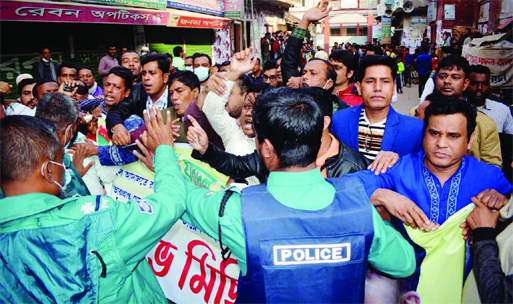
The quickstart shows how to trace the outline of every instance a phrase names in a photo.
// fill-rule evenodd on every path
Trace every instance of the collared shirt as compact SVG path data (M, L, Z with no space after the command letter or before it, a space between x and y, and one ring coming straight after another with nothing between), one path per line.
M219 213L220 204L224 195L223 191L213 192L209 190L195 186L188 179L183 179L187 190L187 211L181 218L189 223L218 240L220 223L222 238L224 245L229 247L238 262L242 275L246 275L247 269L247 262L245 236L241 215L241 201L239 192L234 193L226 203L224 216L220 218ZM332 204L335 194L335 188L325 180L318 169L300 172L271 172L267 182L267 190L280 203L291 208L314 211L322 209ZM368 261L375 268L396 277L405 277L411 274L410 264L403 261L410 261L410 246L407 242L388 222L384 222L379 216L375 208L372 208L374 231L374 235L369 254Z
M161 110L163 110L167 108L168 102L168 86L166 86L166 88L164 92L159 98L157 101L153 102L152 98L148 94L146 106L146 110L148 110L151 105L158 107Z
M348 106L357 106L363 103L362 97L357 95L357 89L353 82L345 90L338 91L338 97L342 100L346 102Z
M471 198L487 189L494 189L498 192L505 195L511 193L512 187L505 177L500 168L478 161L474 157L464 156L459 169L442 186L438 178L424 165L425 153L423 151L403 156L393 167L383 174L375 175L371 170L360 171L346 176L357 176L364 186L369 197L379 188L389 189L405 196L417 204L431 221L442 224L452 215L471 203Z
M377 154L380 152L387 119L385 119L379 122L371 124L366 115L365 109L363 106L360 113L358 133L358 149L367 159L374 160Z
M498 132L500 133L513 134L513 118L511 114L510 109L505 105L499 102L488 99L486 99L484 105L478 108L479 111L493 119L496 123Z
M326 152L326 153L321 156L318 156L316 160L316 167L320 170L322 169L321 168L325 163L327 159L328 158L339 154L339 147L340 143L330 132L329 136L330 135L332 141L330 146ZM324 178L327 178L327 172L325 167L321 172Z
M263 74L263 72L260 72L260 76L256 77L251 73L248 75L251 80L251 81L253 84L264 83Z

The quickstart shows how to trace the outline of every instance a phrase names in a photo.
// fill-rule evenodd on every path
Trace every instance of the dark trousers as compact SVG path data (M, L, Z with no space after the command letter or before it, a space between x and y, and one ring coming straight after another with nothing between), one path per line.
M396 80L397 92L401 92L401 94L403 90L402 85L402 76L401 74L397 74Z
M426 83L429 78L429 74L425 75L420 75L419 73L419 98L420 98L422 94Z
M403 73L404 81L405 86L407 84L411 85L411 66L408 66Z

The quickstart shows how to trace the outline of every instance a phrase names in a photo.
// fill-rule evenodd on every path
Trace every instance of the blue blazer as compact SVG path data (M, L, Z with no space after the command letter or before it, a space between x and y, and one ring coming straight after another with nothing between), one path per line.
M387 118L385 129L381 146L381 150L386 151L392 151L399 154L400 158L404 155L417 152L422 151L423 139L423 122L419 119L399 114L390 105L390 109ZM354 149L358 150L358 130L360 114L363 104L358 106L344 109L337 111L333 116L331 130L339 139Z

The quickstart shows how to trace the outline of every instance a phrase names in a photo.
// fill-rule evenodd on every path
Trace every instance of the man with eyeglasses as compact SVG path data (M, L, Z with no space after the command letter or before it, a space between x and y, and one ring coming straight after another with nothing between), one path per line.
M278 86L277 70L277 66L275 61L267 61L264 65L263 79L265 83L272 85L275 88L279 87Z
M40 54L42 60L38 63L34 64L32 74L33 78L38 81L44 79L51 79L57 81L59 70L58 64L53 62L50 51L47 47L42 48Z

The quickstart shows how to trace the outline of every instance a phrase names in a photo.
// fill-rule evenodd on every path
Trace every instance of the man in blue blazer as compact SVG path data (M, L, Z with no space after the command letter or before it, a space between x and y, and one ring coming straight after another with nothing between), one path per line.
M363 104L359 106L340 110L333 115L332 133L345 143L364 154L369 160L374 160L381 151L391 151L396 153L400 156L421 151L422 147L423 122L408 116L398 114L390 105L395 88L395 76L397 72L397 64L393 58L382 56L366 56L361 60L358 75L357 89L363 100Z

